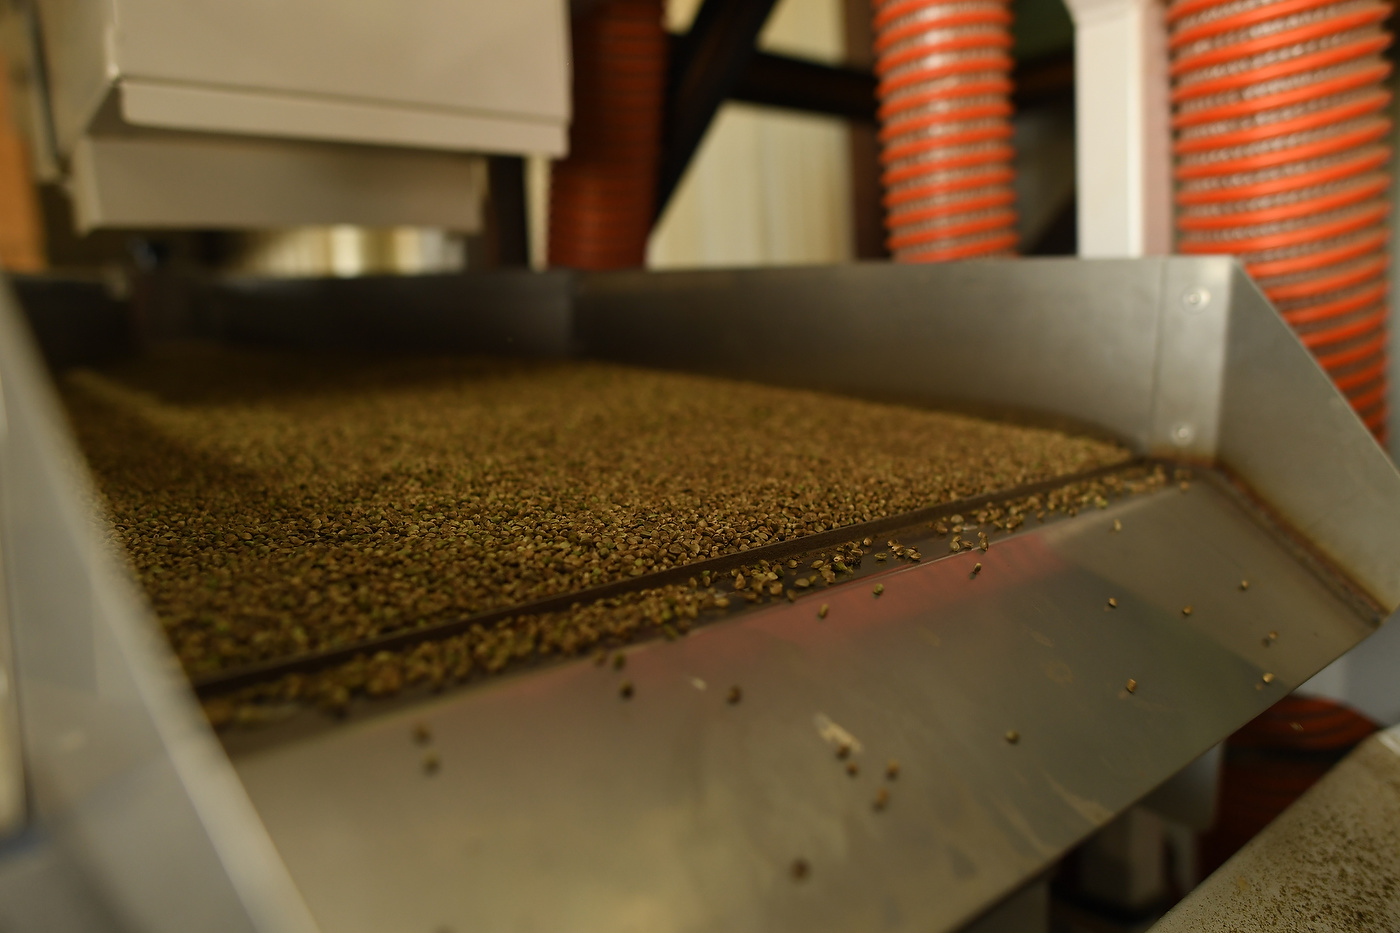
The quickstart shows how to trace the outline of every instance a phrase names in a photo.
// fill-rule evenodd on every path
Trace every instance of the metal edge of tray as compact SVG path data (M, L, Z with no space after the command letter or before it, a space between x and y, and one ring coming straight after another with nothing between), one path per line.
M311 931L316 927L223 751L202 717L147 605L103 534L82 457L66 430L66 420L16 311L12 290L0 280L0 376L4 379L3 418L7 430L0 444L0 540L5 554L3 592L9 617L29 819L42 825L78 874L88 879L121 928L157 931Z
M19 716L17 704L13 638L8 619L8 609L5 596L6 544L0 537L0 841L16 834L24 827L27 801L26 797ZM4 402L5 394L4 381L0 379L0 450L5 446L7 431Z
M1210 439L1204 432L1185 447L1169 443L1158 428L1154 410L1165 280L1171 261L1149 259L1132 261L985 261L937 265L856 264L847 266L650 273L622 272L579 275L576 286L575 339L584 356L915 404L982 410L1004 409L1075 421L1110 433L1141 454L1211 457ZM1212 283L1228 281L1228 266L1220 260L1200 260L1190 265ZM1199 403L1209 402L1209 383L1200 392ZM1222 294L1217 309L1223 314L1228 299Z
M562 357L571 354L572 272L557 270L538 272L513 270L471 275L373 276L345 279L277 279L239 278L175 282L176 303L185 303L181 323L193 333L223 341L266 345L303 350L346 350L372 352L474 353L509 356Z
M1231 284L1231 312L1220 419L1221 426L1218 461L1243 482L1298 533L1392 614L1400 604L1400 472L1373 435L1365 428L1347 400L1279 316L1243 269L1235 264Z

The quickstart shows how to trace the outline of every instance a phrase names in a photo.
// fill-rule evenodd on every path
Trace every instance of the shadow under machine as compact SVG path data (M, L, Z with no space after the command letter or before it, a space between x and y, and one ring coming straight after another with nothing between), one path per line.
M0 308L0 829L0 865L38 896L62 896L68 928L157 930L964 929L1036 882L1069 850L1148 796L1188 769L1204 752L1377 629L1400 603L1400 476L1349 406L1237 264L1221 258L1166 258L666 273L499 273L405 278L177 281L179 321L149 328L98 283L40 278L13 281ZM339 643L182 673L113 538L57 395L79 378L210 352L279 362L292 408L324 391L314 378L327 359L534 374L581 366L694 380L695 392L781 392L912 422L935 408L1089 438L1119 453L1089 469L988 478L976 493L824 527L789 513L802 531L658 556L651 564L480 611L382 625ZM479 657L462 678L422 678L367 699L358 688L331 715L293 701L259 723L214 734L198 704L267 709L263 687L386 659L425 657L454 639L485 639L526 616L561 626L601 605L600 616L657 598L648 622L524 664ZM189 91L134 77L104 98L129 123ZM655 463L689 457L640 418L636 438ZM425 520L403 524L398 544L409 559L439 546ZM256 532L219 528L215 549L257 549ZM149 136L153 145L204 145L189 127ZM371 406L402 391L411 374L356 396ZM481 523L515 504L495 502L452 521ZM170 552L192 545L174 530L151 543ZM260 98L227 113L282 113ZM212 405L258 406L207 387ZM986 468L975 445L963 452L970 474ZM558 561L596 553L570 540ZM418 485L451 480L419 470Z

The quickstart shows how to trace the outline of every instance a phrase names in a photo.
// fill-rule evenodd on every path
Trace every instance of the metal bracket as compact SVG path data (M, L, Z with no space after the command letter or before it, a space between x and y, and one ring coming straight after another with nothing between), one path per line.
M1231 265L1224 262L1164 265L1163 286L1160 294L1156 367L1148 445L1150 452L1178 458L1212 460L1216 454L1219 435L1220 409L1225 373L1226 333L1230 314L1229 299Z

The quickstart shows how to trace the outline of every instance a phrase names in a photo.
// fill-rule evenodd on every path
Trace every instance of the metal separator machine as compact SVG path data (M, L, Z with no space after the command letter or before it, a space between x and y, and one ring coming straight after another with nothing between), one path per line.
M1117 437L1142 457L1191 465L1196 480L1020 530L976 557L986 568L972 581L968 554L875 572L885 595L872 600L870 574L829 590L830 617L816 625L810 601L766 606L628 654L637 700L620 704L614 684L583 659L358 709L339 724L310 713L262 733L213 735L134 584L108 552L83 467L11 291L0 306L0 565L2 572L0 731L0 913L45 909L54 929L225 930L955 930L975 922L1244 723L1379 627L1400 603L1400 474L1240 268L1225 258L1163 258L644 274L510 274L412 279L214 282L191 289L179 329L211 339L314 350L322 347L593 358L912 403L1071 421ZM59 364L114 345L126 311L83 284L23 281L17 294L51 360ZM902 762L891 805L877 813L832 761L820 729L837 724L858 748ZM406 737L415 721L430 721L445 767L426 781ZM741 716L694 684L743 683Z

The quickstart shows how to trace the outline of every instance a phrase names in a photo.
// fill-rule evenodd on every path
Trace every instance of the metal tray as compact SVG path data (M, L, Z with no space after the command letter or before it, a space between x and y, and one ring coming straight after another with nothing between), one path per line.
M115 924L148 930L619 929L957 929L1048 868L1064 852L1369 633L1400 604L1400 474L1242 271L1229 260L1174 258L1130 261L1023 261L653 274L549 274L295 282L168 283L162 327L216 339L293 346L592 357L1091 427L1148 456L1195 465L1199 480L1021 531L976 558L986 566L973 580L964 554L885 572L829 591L825 621L809 599L769 608L628 652L634 699L620 702L615 674L581 661L360 712L346 723L222 746L205 726L134 585L104 548L83 468L9 296L0 310L0 371L6 432L0 437L0 552L10 633L10 730L0 744L20 839L52 847ZM52 327L39 282L22 287L51 361L91 359L112 341L83 342L90 323ZM410 727L428 721L443 767L425 777ZM850 777L829 742L832 723L849 734L860 773ZM872 806L888 758L901 762L883 811ZM88 318L120 331L126 308L108 303ZM743 703L723 702L730 684L743 686Z

